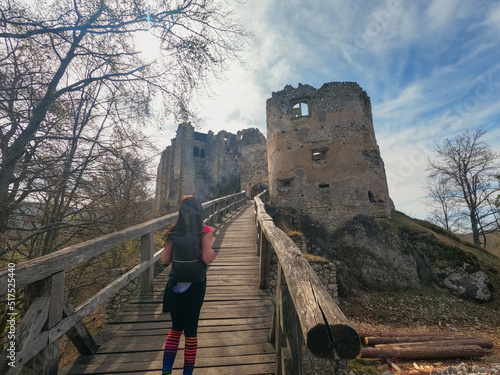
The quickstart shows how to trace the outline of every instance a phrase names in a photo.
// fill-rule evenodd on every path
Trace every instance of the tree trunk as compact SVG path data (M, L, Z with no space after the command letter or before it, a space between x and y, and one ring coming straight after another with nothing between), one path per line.
M440 340L441 341L453 340L464 339L470 339L472 338L462 335L451 334L445 335L421 334L419 335L410 335L412 336L401 335L397 336L365 337L364 341L368 345L373 345L395 343L402 343L423 342Z
M477 345L483 348L488 349L493 349L493 342L488 339L484 338L477 338L467 337L461 338L459 337L454 339L450 338L436 338L435 340L431 341L405 342L382 344L378 344L374 346L378 349L400 347L410 348L418 346L424 346L433 347L437 346L444 347L452 345L467 345Z
M481 246L481 241L479 238L479 222L477 219L476 212L471 207L470 218L470 223L472 231L472 239L475 245Z
M385 332L381 331L358 331L359 338L376 337L396 337L400 336L409 337L419 336L421 337L426 336L430 336L434 338L446 336L463 337L464 335L452 332L441 331L429 332L411 332L389 331Z
M430 347L424 344L422 346L406 347L400 347L396 346L389 348L384 348L380 349L376 348L361 348L361 358L381 358L404 359L413 360L434 359L457 358L482 357L489 351L477 345L457 345L451 341L449 346L432 346Z

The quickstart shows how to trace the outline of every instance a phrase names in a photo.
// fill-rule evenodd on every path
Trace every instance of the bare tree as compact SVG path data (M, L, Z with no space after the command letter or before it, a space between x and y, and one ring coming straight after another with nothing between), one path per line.
M496 177L499 173L498 155L490 149L489 145L479 139L486 133L480 129L472 132L467 131L453 139L445 139L442 146L438 145L436 150L440 159L436 161L429 160L429 179L436 181L445 180L451 187L453 195L461 197L461 202L467 210L474 243L485 246L486 238L484 234L492 228L487 218L491 218L491 202L499 191Z
M148 142L137 132L128 126L124 118L112 126L106 125L108 119L113 113L114 102L97 101L90 87L65 105L70 115L60 121L65 124L59 124L57 133L37 137L37 151L28 166L22 160L18 165L28 171L27 176L33 180L30 187L30 200L21 204L11 217L7 233L11 238L9 250L16 250L28 259L47 254L61 248L138 222L139 213L144 212L149 197L148 184L152 179L148 174L148 153L141 151L141 147L151 148ZM105 206L100 202L113 198L113 204ZM119 211L121 206L133 208Z
M37 178L27 169L35 159L40 160L41 146L47 147L47 137L58 137L62 127L72 126L69 119L73 114L67 104L76 96L98 99L96 103L112 103L114 107L113 116L107 119L107 124L119 123L124 118L140 120L146 118L152 98L159 95L166 111L184 119L190 115L189 104L192 93L206 82L208 74L220 75L228 58L237 57L245 33L239 27L230 9L219 1L203 0L139 1L127 2L116 0L65 0L46 3L0 0L0 166L0 232L7 230L9 220L21 202L34 191ZM160 42L160 54L154 63L143 58L136 37L138 33L148 33ZM98 87L97 91L88 89Z
M453 232L459 231L462 227L463 217L463 211L460 206L461 197L456 195L456 189L454 189L449 180L436 176L436 178L429 178L425 187L427 192L428 206L430 210L428 220L443 227L447 230Z

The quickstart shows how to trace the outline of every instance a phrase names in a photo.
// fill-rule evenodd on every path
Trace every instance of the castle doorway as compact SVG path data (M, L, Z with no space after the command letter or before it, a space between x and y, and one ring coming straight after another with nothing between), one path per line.
M250 199L252 199L257 195L264 191L265 190L269 191L269 187L267 185L260 183L253 185L251 189L250 190Z

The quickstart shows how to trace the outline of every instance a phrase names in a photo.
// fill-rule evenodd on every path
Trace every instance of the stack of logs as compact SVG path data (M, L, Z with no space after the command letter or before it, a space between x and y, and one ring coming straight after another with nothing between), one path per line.
M397 359L414 360L441 359L481 357L488 353L494 344L488 339L472 337L456 333L439 332L425 333L417 333L357 332L367 346L361 349L360 358L367 358Z

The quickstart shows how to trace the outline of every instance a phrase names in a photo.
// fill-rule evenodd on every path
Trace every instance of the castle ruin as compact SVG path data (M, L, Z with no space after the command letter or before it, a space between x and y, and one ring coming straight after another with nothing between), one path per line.
M389 218L394 207L389 195L384 166L375 137L370 99L356 82L333 82L325 84L319 89L306 85L299 84L297 88L288 85L281 92L273 92L272 97L267 100L267 145L271 204L276 206L293 208L300 214L308 215L315 223L324 225L328 230L334 230L350 219L360 214L378 218Z
M211 130L206 134L195 131L193 126L187 122L179 125L175 137L162 153L157 173L155 201L155 209L161 214L176 211L183 195L194 194L204 201L243 190L247 191L248 198L252 198L261 187L268 184L267 170L266 139L258 129L252 128L239 131L237 135L224 131L214 134Z
M176 136L162 154L157 176L156 206L160 213L176 212L181 196L195 193L204 201L245 189L250 199L264 188L269 190L270 202L275 214L280 215L293 226L298 222L312 252L338 262L339 291L343 294L355 289L390 290L401 290L431 283L463 298L485 301L491 300L490 285L487 274L482 270L476 258L455 246L456 257L449 258L450 244L443 245L435 238L428 237L428 228L418 229L418 222L401 232L394 229L395 223L391 223L391 214L400 218L404 214L393 212L394 206L389 196L384 166L375 137L370 99L356 82L335 82L324 84L319 90L307 85L287 86L267 100L267 141L257 128L242 130L236 135L223 131L217 134L196 132L190 124L179 124Z

